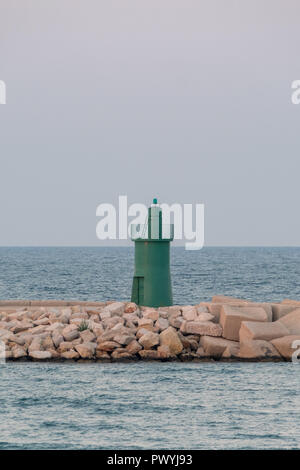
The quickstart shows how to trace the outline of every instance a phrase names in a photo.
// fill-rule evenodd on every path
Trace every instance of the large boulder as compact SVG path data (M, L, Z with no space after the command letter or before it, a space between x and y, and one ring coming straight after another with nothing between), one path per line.
M110 361L110 355L106 352L105 351L96 349L96 358L102 361Z
M92 315L90 315L89 318L89 323L96 324L100 324L101 321L98 313L97 315L95 314Z
M150 331L153 331L153 327L149 328L150 329L142 327L140 329L139 327L136 333L136 339L139 340L142 336L146 334Z
M291 359L293 354L300 346L294 343L294 342L299 341L300 344L300 335L289 335L279 338L277 338L271 341L274 347L278 350L282 357L288 360L290 360ZM293 343L296 347L292 347Z
M153 326L153 319L149 318L145 318L143 317L138 320L138 327L144 327Z
M145 350L140 350L138 353L141 358L145 360L154 360L161 359L161 355L160 355L159 351L150 349L151 350L143 349Z
M52 308L48 310L57 314L56 315L59 317L62 313L62 315L66 315L69 319L71 317L72 313L72 308L70 307L65 307L67 308L62 308L60 311ZM80 310L80 307L79 308Z
M297 309L282 317L278 320L278 321L288 329L290 335L296 335L300 334L300 308L297 308Z
M223 338L217 337L206 336L202 336L200 339L200 346L204 348L203 349L206 355L215 358L220 358L226 349L226 348L231 347L235 347L239 344L237 342L231 341Z
M149 331L142 336L140 337L139 342L144 348L148 350L160 344L160 338L159 334Z
M0 329L0 340L4 342L6 342L10 340L13 341L15 336L12 332L5 329Z
M55 349L54 344L52 338L53 337L49 334L43 338L42 341L42 349L46 350Z
M61 353L69 350L73 348L74 346L73 342L69 341L68 342L64 341L63 341L61 342L60 343L58 349Z
M84 330L85 331L80 332L80 336L84 343L85 342L91 342L95 341L96 337L95 334L88 329Z
M68 324L70 319L71 318L66 315L61 315L59 318L59 322L63 323L64 324Z
M13 337L8 338L8 341L11 342L18 344L20 346L29 345L29 343L31 342L26 340L26 336L21 334L22 335L13 335Z
M16 334L27 330L31 328L33 326L31 322L24 320L22 321L17 321L15 325L11 329L12 332ZM48 319L46 319L47 321L48 324Z
M34 337L29 346L28 349L29 352L38 351L42 351L43 349L42 342L42 338L38 336L39 337Z
M243 321L240 330L239 334L239 338L241 343L248 340L264 340L269 341L273 339L288 335L289 333L288 329L283 325L278 322L263 322Z
M162 346L158 346L157 350L159 358L161 359L165 359L176 358L176 355L170 351L169 347L165 345L160 345Z
M118 316L114 316L114 317L104 319L103 321L103 325L107 328L109 329L112 328L118 324L124 325L124 318Z
M97 323L92 323L90 326L91 329L95 335L97 337L101 336L104 332L104 329L102 325Z
M127 320L126 319L125 326L131 329L132 331L132 332L136 333L137 329L137 328L131 321Z
M118 343L114 341L103 341L97 345L97 350L106 351L112 351L117 348L120 348L121 345Z
M218 324L214 323L210 321L206 321L202 322L198 321L186 321L184 320L180 328L180 331L184 334L190 334L205 335L219 337L217 336L222 336L222 327Z
M132 335L136 333L137 331L137 327L131 323L128 326L127 321L123 327L122 325L122 332L121 329L120 330L120 334L121 332L124 334L132 334ZM114 330L118 328L116 327L115 327Z
M158 309L159 317L164 319L168 319L169 315L168 311L166 311L168 310L162 307L159 307Z
M103 312L108 312L112 315L110 316L122 316L125 310L125 303L121 302L113 302L106 306L103 310ZM102 318L102 314L100 314L101 320Z
M111 313L109 311L105 310L103 310L103 311L99 313L99 317L101 321L106 319L111 318Z
M138 325L138 323L139 317L134 313L125 313L123 316L124 319L128 322L132 323L134 325Z
M181 307L177 305L173 305L175 306L170 306L163 309L166 310L168 312L168 316L177 316L181 315L182 311L182 307Z
M256 360L269 359L273 360L282 358L278 352L271 342L263 340L245 340L240 345L240 358Z
M44 325L49 325L50 323L50 321L48 317L44 317L34 321L33 323L35 326Z
M22 323L15 320L12 321L9 321L5 322L5 326L4 328L8 330L8 329L13 330L15 326L16 327L17 327L19 323ZM36 327L36 328L40 328L40 327ZM42 327L42 328L46 328L44 327ZM31 327L30 331L32 329Z
M111 357L115 360L124 360L133 359L134 356L133 356L124 349L120 350L114 350L111 355Z
M53 349L49 349L48 352L50 352L53 360L54 359L60 358L60 353L58 352L57 351L54 347Z
M224 305L221 310L220 317L220 323L223 329L223 337L230 340L239 341L239 332L241 325L242 321L250 321L267 322L268 318L267 314L262 307L235 307L227 305Z
M199 321L212 321L216 318L211 313L207 312L200 312L197 317L196 320Z
M183 346L181 341L176 330L172 327L168 327L167 329L161 332L159 336L160 338L160 344L163 346L167 346L169 349L170 353L176 355L181 353L183 349Z
M16 359L28 356L26 350L22 347L18 345L16 345L11 349L12 355L15 359Z
M158 320L159 316L159 314L157 310L153 308L149 308L147 307L143 310L142 315L142 317L145 318L150 319L154 321Z
M188 337L184 335L180 332L180 329L179 331L177 330L178 335L180 339L184 349L186 349L190 347L190 343ZM198 335L197 338L199 339Z
M182 341L181 336L180 337L182 343L185 349L189 349L197 351L197 350L199 346L199 336L197 335L189 335L184 337L187 341L188 346L187 344L186 346L186 341Z
M82 312L75 313L71 315L71 318L74 319L87 320L89 319L89 315L85 312L82 311Z
M21 345L25 344L27 348L31 343L33 339L33 335L30 333L24 332L26 333L21 333L18 337L14 339L15 342Z
M126 350L128 353L133 355L139 352L142 348L142 347L139 343L139 342L134 339L126 346Z
M158 329L159 333L160 332L167 329L169 327L169 323L168 319L160 317L155 323L155 325Z
M60 322L56 321L51 324L52 325L47 326L46 331L51 332L57 331L61 332L65 327L66 325Z
M122 346L126 346L132 342L134 339L135 341L135 337L134 335L130 335L122 333L118 333L114 336L113 340L118 343L122 345Z
M72 360L78 359L80 356L78 352L73 349L70 350L66 351L65 351L60 354L60 358L61 357L65 359Z
M81 344L75 346L75 350L79 353L80 357L84 359L89 359L93 358L96 348L96 344L91 342L85 342Z
M103 335L104 336L107 334L112 333L115 335L119 334L130 335L132 334L132 330L129 328L128 328L122 324L119 323L109 330L109 329L106 330Z
M61 312L58 317L58 321L64 324L68 324L72 314L72 312L71 308L64 308L66 309L62 309Z
M83 320L79 318L71 318L70 320L70 324L75 325L79 328L80 327L87 324L88 326L88 322L87 320Z
M137 311L138 310L138 306L133 302L128 302L130 303L127 303L125 307L124 312L126 314L128 313L129 314Z
M37 360L47 360L52 358L52 356L51 352L47 351L38 351L37 350L29 352L29 356L34 359Z
M197 319L198 313L197 308L194 306L189 305L187 306L182 307L182 315L184 320L189 321L193 321Z
M173 314L168 317L169 324L173 327L179 329L184 321L185 321L182 316L175 314Z
M67 341L72 341L77 338L79 337L79 332L77 326L73 324L67 326L62 330L62 334L66 342Z

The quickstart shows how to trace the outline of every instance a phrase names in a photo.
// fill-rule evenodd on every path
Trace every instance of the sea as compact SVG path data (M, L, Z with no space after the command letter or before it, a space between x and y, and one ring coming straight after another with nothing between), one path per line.
M300 449L300 364L288 363L224 363L220 362L192 363L169 362L165 363L145 362L127 363L13 363L0 364L0 449L182 449ZM134 258L134 249L125 247L2 247L0 251L0 299L45 299L102 301L107 300L130 300ZM171 248L171 264L174 304L194 304L209 300L216 294L228 295L256 301L280 301L285 298L300 299L300 248L232 247L206 247L199 251L187 251L182 247Z

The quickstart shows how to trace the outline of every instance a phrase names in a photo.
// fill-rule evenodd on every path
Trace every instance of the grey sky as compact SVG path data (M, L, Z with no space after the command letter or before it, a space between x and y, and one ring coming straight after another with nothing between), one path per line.
M205 236L207 245L300 245L299 188L300 161L299 150L300 105L291 105L291 82L300 78L299 52L300 36L300 4L298 0L193 1L189 0L0 0L0 78L7 84L7 105L0 105L0 245L100 245L95 233L97 205L102 202L116 203L119 194L127 194L130 202L148 203L154 195L164 202L205 203Z

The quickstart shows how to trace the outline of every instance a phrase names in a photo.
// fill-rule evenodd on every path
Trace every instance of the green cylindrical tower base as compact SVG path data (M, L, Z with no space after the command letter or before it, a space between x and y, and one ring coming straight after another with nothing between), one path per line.
M156 240L152 241L148 240L135 240L135 270L132 289L132 295L131 300L137 304L152 307L169 306L173 304L172 295L170 264L170 241Z

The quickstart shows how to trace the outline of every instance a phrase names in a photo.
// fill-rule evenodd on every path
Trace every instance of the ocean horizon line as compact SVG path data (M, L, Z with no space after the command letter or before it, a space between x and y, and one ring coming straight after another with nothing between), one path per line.
M0 249L3 248L130 248L134 249L134 245L100 245L102 246L96 245L0 245ZM285 248L289 249L294 248L300 248L300 245L206 245L200 250L185 250L188 251L200 251L206 248ZM185 249L185 245L172 245L170 249L179 249L177 248Z

